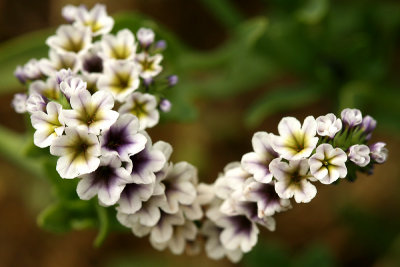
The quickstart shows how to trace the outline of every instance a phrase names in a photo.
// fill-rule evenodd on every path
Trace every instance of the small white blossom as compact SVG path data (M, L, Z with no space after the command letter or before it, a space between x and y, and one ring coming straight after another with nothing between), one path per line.
M39 94L44 97L51 100L58 100L60 96L60 91L59 86L55 78L51 77L46 80L47 81L37 80L35 81L30 84L29 91L30 95L35 93Z
M158 183L144 184L128 183L125 187L121 194L121 196L118 202L119 206L116 208L119 212L127 214L134 214L142 208L142 203L148 201L155 191L163 193L165 189Z
M89 74L97 74L98 78L103 72L103 60L99 55L99 54L101 50L101 43L99 42L95 42L89 50L80 57L81 65L81 69L82 73L86 75Z
M131 170L131 174L133 178L133 183L146 184L154 183L156 179L156 173L160 171L164 166L166 162L166 159L164 154L160 147L158 142L153 145L151 139L146 132L140 132L146 136L147 140L146 144L144 149L137 153L130 156L127 162L127 169Z
M179 212L174 214L169 214L162 211L161 212L161 216L159 220L156 225L152 228L150 235L151 244L152 243L162 243L167 242L173 237L174 231L174 227L178 225L184 225L185 221L185 219L182 213L183 212Z
M317 133L321 136L327 136L331 138L333 138L337 132L339 132L342 128L342 122L340 118L336 118L336 116L332 113L326 114L328 115L318 117L316 120L317 124Z
M277 193L281 198L288 199L294 197L296 202L299 203L303 202L304 203L310 202L315 196L317 192L316 187L308 181L314 181L315 179L309 172L309 167L307 159L297 160L292 160L287 163L280 159L276 159L271 162L270 167L275 179L277 180L275 184L275 189Z
M56 168L62 178L74 178L80 175L92 172L98 168L100 161L99 157L101 153L100 145L96 135L89 133L85 130L72 127L67 127L65 130L66 135L62 135L54 140L50 147L50 152L51 154L59 157Z
M160 115L157 109L157 102L156 98L152 95L145 93L146 94L138 93L132 93L126 101L126 103L121 106L118 111L122 114L130 113L138 117L140 124L140 129L143 130L147 128L150 128L154 126L158 123Z
M358 125L362 123L362 114L360 110L356 109L345 108L341 113L342 122L350 127L353 127Z
M46 107L47 113L40 111L35 112L31 117L32 125L36 130L34 134L34 144L39 147L43 148L51 145L54 139L55 139L63 134L65 127L65 125L60 115L62 108L60 104L53 102L49 102Z
M14 74L22 83L24 83L28 80L34 80L39 79L42 77L42 73L40 67L39 61L36 59L31 59L23 66L18 66Z
M224 247L220 240L220 236L223 228L219 227L213 222L210 220L206 220L202 226L201 231L204 236L205 236L206 240L205 246L205 250L208 256L212 259L217 260L221 259L225 256L229 258L233 262L238 262L242 258L243 254L240 248L233 250L229 250Z
M79 7L71 5L67 5L62 8L62 16L69 22L73 22L75 20L77 12Z
M131 31L127 29L120 30L116 35L104 35L102 39L101 44L102 50L100 54L104 59L125 60L130 60L134 59L136 51L136 47L135 40L134 36Z
M96 4L90 11L84 6L80 6L77 10L75 16L75 21L74 25L80 27L89 27L94 37L95 36L102 35L110 32L114 25L114 21L112 17L108 16L105 5L100 4Z
M75 73L78 71L79 65L78 59L75 53L69 52L63 53L59 53L52 49L50 49L49 54L49 58L44 58L39 61L39 67L42 73L43 73L48 76L52 76L56 74L58 70L65 69L71 69L71 71Z
M83 91L86 91L87 84L81 79L73 76L65 78L62 82L61 82L59 86L62 93L69 99L71 98L71 96L79 93Z
M91 34L89 28L78 28L71 25L61 25L57 30L55 35L50 37L46 40L46 44L53 49L58 53L62 53L63 54L67 53L82 54L86 52L90 48L92 39Z
M30 94L26 102L26 110L30 113L32 114L38 111L43 111L43 113L46 109L46 106L48 101L40 94L34 92Z
M195 239L198 231L196 226L193 222L189 220L185 220L185 223L182 225L173 225L173 233L171 237L168 241L162 242L158 242L150 237L150 241L153 247L159 250L163 250L168 247L174 255L178 255L183 253L187 245L187 242L196 240Z
M143 47L147 47L153 43L155 38L155 34L154 34L153 30L152 30L148 28L140 28L137 33L137 37L140 43Z
M117 155L110 155L106 156L102 156L99 167L94 171L90 173L82 175L77 187L77 193L80 198L87 201L97 195L100 203L103 205L108 206L113 205L120 199L121 193L127 183L131 182L131 178L128 171L123 167L121 162Z
M252 176L242 168L239 162L234 162L227 165L224 169L224 173L220 175L217 179L214 184L214 191L216 196L222 199L228 199L233 192L237 191L241 191L246 180Z
M388 149L384 146L386 146L386 143L382 142L378 142L370 146L371 158L380 164L384 163L387 159L388 155Z
M156 54L152 56L144 52L141 53L136 55L135 60L136 61L139 68L140 77L144 79L148 79L152 78L156 76L161 72L163 68L160 64L163 58L164 57L160 54Z
M302 126L296 118L292 117L286 117L282 119L278 125L278 131L281 136L274 136L272 146L276 152L277 152L284 158L288 160L298 160L304 158L309 157L316 146L318 142L318 137L315 136L316 132L317 124L313 116L308 116L304 121Z
M139 87L139 77L138 71L134 63L128 61L124 62L118 61L107 61L104 66L104 73L100 77L97 84L99 90L103 90L111 92L116 99L121 102L124 102L129 95Z
M165 178L161 179L161 182L165 185L165 190L166 202L161 207L165 212L170 213L176 213L179 209L179 205L192 205L196 198L196 188L193 182L197 182L197 171L195 167L190 164L186 162L178 162L180 163L172 164L167 170Z
M330 184L334 182L340 178L345 178L347 174L347 169L345 163L347 160L347 155L342 149L338 148L334 148L329 144L322 144L317 147L316 152L314 155L310 157L309 162L311 174L323 184Z
M277 152L275 152L271 145L273 141L273 135L265 132L258 132L254 134L252 140L252 144L254 151L244 155L241 162L243 169L252 174L253 174L255 180L259 182L265 183L269 183L272 179L272 175L269 170L269 165L271 161L279 156Z
M143 150L148 139L142 134L138 133L139 127L139 123L138 118L131 114L122 114L117 120L108 130L104 131L100 137L100 141L102 149L102 154L105 155L110 153L119 155L121 159L127 159L131 155L135 154Z
M28 98L27 94L21 93L17 93L19 94L15 94L12 101L12 105L14 109L17 113L23 113L27 112L27 103L26 103Z
M349 148L348 158L357 165L361 167L364 167L368 165L370 161L370 150L368 146L364 145L354 145Z
M110 93L103 91L99 91L92 95L87 90L83 90L71 96L70 103L73 110L63 110L62 115L67 126L74 127L74 126L81 127L91 133L98 135L101 130L108 130L112 124L116 121L119 115L116 111L112 110L114 103L114 99Z

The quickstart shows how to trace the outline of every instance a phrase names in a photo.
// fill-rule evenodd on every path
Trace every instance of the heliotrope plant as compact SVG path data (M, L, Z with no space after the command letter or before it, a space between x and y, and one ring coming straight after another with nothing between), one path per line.
M169 159L173 150L170 144L162 141L153 142L145 130L158 124L161 112L168 112L171 108L171 103L163 97L163 90L176 84L178 80L176 75L163 76L162 49L166 47L164 41L155 42L155 33L150 29L140 28L136 35L127 28L110 35L114 22L107 14L104 6L98 4L90 10L83 6L66 6L62 12L69 24L61 25L54 36L49 37L46 42L50 49L48 58L31 60L23 66L19 66L15 73L16 77L29 88L28 92L15 95L13 105L17 113L28 113L35 132L33 138L34 144L41 148L48 148L51 155L58 157L56 169L61 179L79 179L76 191L79 199L88 200L97 197L100 206L115 207L118 221L140 237L149 236L150 242L157 250L168 248L175 254L180 254L203 243L209 258L216 259L226 257L236 262L257 243L260 225L273 232L276 226L274 214L291 209L291 201L307 203L315 197L317 192L316 183L335 184L344 179L354 182L357 171L371 174L375 164L386 162L388 152L383 142L368 144L377 122L370 116L363 117L358 109L344 109L339 119L332 113L316 118L309 116L302 123L294 117L283 117L278 126L278 135L265 132L255 132L252 141L253 151L243 155L241 161L229 164L212 185L199 183L196 168L188 162L171 163Z

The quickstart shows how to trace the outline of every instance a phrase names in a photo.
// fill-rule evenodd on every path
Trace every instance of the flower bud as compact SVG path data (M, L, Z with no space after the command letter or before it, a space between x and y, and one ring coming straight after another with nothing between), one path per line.
M368 115L364 117L362 121L362 125L361 127L363 131L364 131L366 135L366 139L369 140L371 137L372 133L376 127L377 121L370 116Z
M382 142L378 142L370 146L371 158L375 161L380 164L385 162L387 160L388 154L388 149L384 146L386 146L386 143Z
M22 93L17 93L19 94L15 94L13 99L12 101L12 105L14 109L17 113L24 113L27 111L26 108L26 104L28 96L26 94Z
M26 105L26 110L31 113L34 113L38 111L46 111L47 100L41 95L37 93L32 93L27 100Z
M26 77L22 66L18 66L14 72L14 76L23 84L25 84L27 80L27 77Z
M167 44L165 40L161 40L157 42L155 46L155 49L160 50L165 50L167 46Z
M360 110L356 109L352 109L346 108L341 113L341 117L344 124L350 127L353 127L358 125L362 123L362 115Z
M147 47L153 43L154 41L155 36L154 32L150 29L146 28L140 28L137 33L137 37L141 45L142 46L146 48Z
M330 113L326 115L318 117L316 120L317 124L317 133L321 136L328 136L332 139L338 131L339 132L342 128L342 121L333 114L331 113Z
M167 77L168 81L168 84L170 87L175 86L178 82L179 80L177 75L171 75Z
M364 167L368 165L370 161L370 155L369 157L370 151L370 150L368 146L364 145L354 145L349 148L349 152L348 157L350 160L356 164L361 167Z
M168 112L170 111L172 106L171 102L167 99L162 99L160 102L159 106L160 110L164 112Z

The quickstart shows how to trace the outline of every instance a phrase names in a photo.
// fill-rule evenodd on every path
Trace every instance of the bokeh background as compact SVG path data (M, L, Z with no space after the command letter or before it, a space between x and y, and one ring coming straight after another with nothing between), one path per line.
M236 0L115 0L106 2L109 13L119 18L118 26L136 29L141 25L154 27L159 37L167 40L169 45L165 54L166 71L180 75L180 84L168 94L174 106L172 112L163 118L163 123L150 131L153 140L164 140L171 143L174 149L173 161L186 160L199 167L200 180L211 183L228 162L240 160L241 155L251 150L251 135L258 130L276 132L276 126L282 116L296 116L301 120L310 114L316 116L339 111L344 107L356 107L378 119L378 127L372 141L384 140L390 151L389 162L376 168L372 176L360 175L355 183L342 182L335 186L318 185L318 195L308 204L294 205L293 210L276 215L277 229L274 233L262 229L257 247L240 262L239 266L400 266L400 75L400 2L383 0L307 0ZM146 238L140 239L127 232L111 232L100 249L92 247L97 229L71 230L67 228L48 227L42 230L37 223L37 217L54 199L50 182L36 177L24 169L31 159L22 164L17 163L25 148L21 141L29 139L24 117L14 113L10 105L14 93L24 90L12 76L13 68L32 57L46 56L45 40L63 20L59 12L65 4L86 4L89 8L97 1L31 0L0 0L0 134L15 137L14 143L10 144L0 141L0 266L234 266L228 260L212 261L203 254L196 256L174 256L168 252L159 252L151 248Z

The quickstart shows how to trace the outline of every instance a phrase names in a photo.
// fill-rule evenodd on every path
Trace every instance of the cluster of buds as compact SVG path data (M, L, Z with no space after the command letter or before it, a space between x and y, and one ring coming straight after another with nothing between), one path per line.
M226 256L234 261L240 260L242 254L251 250L256 243L259 230L256 225L261 225L272 231L276 228L273 214L291 209L291 198L297 203L308 203L316 196L317 190L313 182L319 182L323 184L337 184L342 178L353 182L356 177L356 171L372 174L374 164L380 164L386 161L388 152L383 141L371 145L367 144L376 125L376 121L370 116L363 117L360 111L356 109L344 109L339 119L332 113L316 118L310 116L305 119L302 125L295 117L286 117L281 120L278 126L279 135L265 132L259 132L255 133L252 140L253 151L242 156L241 162L229 163L223 172L213 185L214 197L206 208L206 221L204 225L203 232L207 238L206 251L211 258L217 259Z
M263 132L256 133L252 138L253 151L244 155L241 160L227 165L224 171L211 186L199 183L196 168L187 162L173 163L169 161L173 149L168 143L161 141L153 143L146 130L159 122L160 111L168 112L172 104L163 97L163 90L176 84L178 79L174 74L160 79L162 55L158 53L166 47L165 41L156 42L153 30L141 28L135 36L128 28L110 35L115 21L107 14L104 5L96 5L90 11L85 7L66 6L62 13L69 23L59 27L55 35L48 38L49 58L30 60L26 65L18 67L15 73L17 78L29 87L28 93L14 95L13 106L18 113L29 113L35 131L33 139L36 146L49 149L51 155L58 157L56 170L63 179L80 179L76 191L80 199L87 200L97 197L99 205L116 208L118 221L139 237L148 236L152 245L161 250L168 248L177 255L186 251L197 252L200 243L204 243L206 252L210 258L219 259L225 256L236 262L257 243L260 224L271 231L275 229L274 214L291 209L291 197L298 203L311 201L316 195L317 190L313 182L328 184L337 183L340 178L355 179L357 171L372 173L374 163L384 163L387 157L387 150L383 142L367 145L377 122L369 116L363 118L360 111L355 109L344 109L339 119L333 113L316 118L311 116L306 118L302 124L294 117L283 118L278 126L279 135Z

